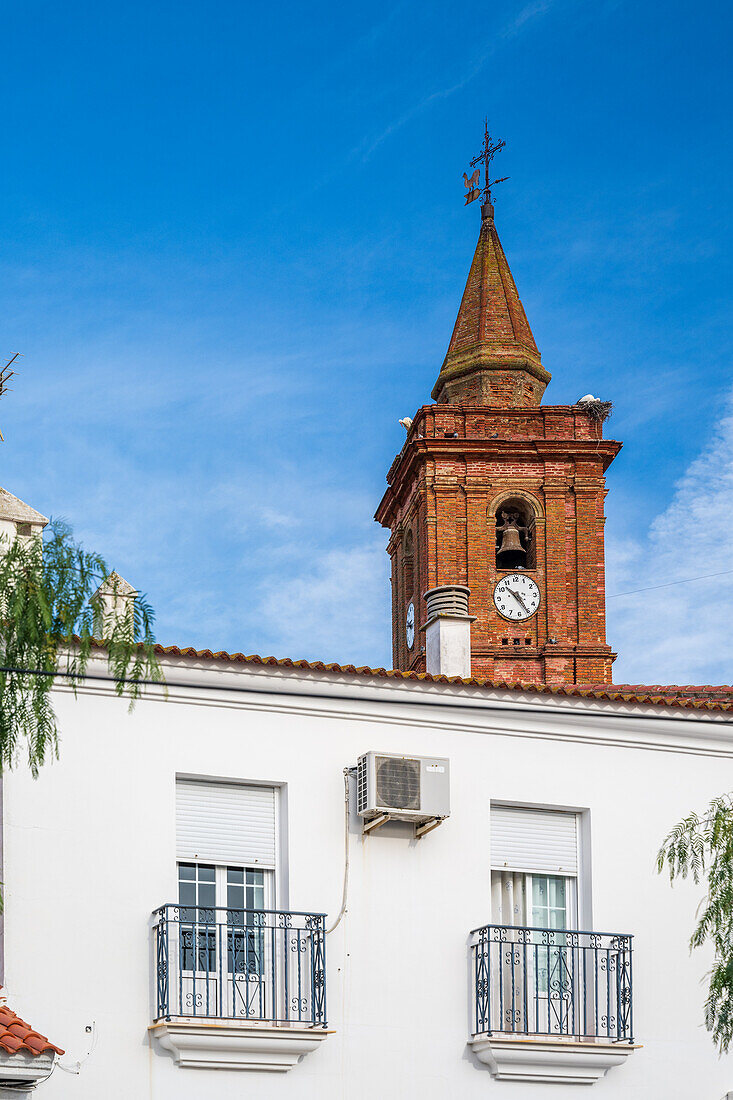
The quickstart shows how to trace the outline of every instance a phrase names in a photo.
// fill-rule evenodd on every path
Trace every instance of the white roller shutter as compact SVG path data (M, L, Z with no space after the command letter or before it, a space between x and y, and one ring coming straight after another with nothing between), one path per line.
M493 869L578 876L578 848L577 815L573 813L498 806L491 806L491 864Z
M176 785L176 811L177 859L181 861L195 861L275 868L275 791L273 787L210 783L179 780Z

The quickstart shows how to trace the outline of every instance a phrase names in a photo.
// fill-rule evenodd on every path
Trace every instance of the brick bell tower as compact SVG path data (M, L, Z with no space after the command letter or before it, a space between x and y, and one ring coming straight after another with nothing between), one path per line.
M541 404L550 376L543 365L495 227L487 175L479 238L450 343L429 404L420 408L409 427L406 442L387 473L388 488L374 518L391 532L388 548L392 563L393 659L395 669L426 671L427 592L445 585L469 588L471 675L497 682L610 684L615 655L605 641L604 507L606 471L622 444L603 438L602 424L609 407L593 399L562 406Z

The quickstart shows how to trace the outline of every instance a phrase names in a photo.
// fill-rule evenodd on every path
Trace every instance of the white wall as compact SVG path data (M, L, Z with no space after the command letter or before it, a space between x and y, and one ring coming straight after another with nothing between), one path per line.
M513 1100L566 1097L566 1086L497 1083L466 1047L469 1030L468 932L490 919L489 806L490 798L590 810L593 927L635 934L634 984L635 1032L643 1048L594 1087L599 1097L719 1100L733 1085L731 1059L719 1059L701 1023L707 956L686 949L700 892L687 884L673 888L653 870L659 841L682 814L733 785L733 740L725 723L671 720L604 703L608 717L592 715L589 705L543 696L503 695L508 708L500 714L479 707L496 696L467 689L259 669L188 665L180 660L167 677L208 685L207 691L171 687L169 701L142 701L129 716L126 703L99 689L55 696L62 726L61 757L34 782L22 767L5 778L5 905L7 994L12 1007L67 1050L67 1065L89 1049L85 1026L97 1022L98 1046L78 1077L57 1070L38 1095L73 1100L193 1100L255 1096L259 1099L444 1100L506 1094ZM152 989L148 934L150 910L176 898L174 795L176 773L288 784L289 905L297 910L338 912L343 868L343 768L369 750L450 757L451 819L418 842L407 825L394 824L363 840L354 818L348 913L328 942L328 1016L335 1033L286 1075L183 1070L149 1041ZM271 687L269 696L218 691L234 684ZM287 697L293 689L313 697Z

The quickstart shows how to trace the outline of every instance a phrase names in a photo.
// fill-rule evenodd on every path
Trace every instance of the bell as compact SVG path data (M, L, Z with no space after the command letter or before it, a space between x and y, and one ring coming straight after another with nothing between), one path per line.
M501 544L496 556L497 565L503 568L511 569L524 567L526 563L526 550L521 546L520 532L516 526L506 526L502 532Z

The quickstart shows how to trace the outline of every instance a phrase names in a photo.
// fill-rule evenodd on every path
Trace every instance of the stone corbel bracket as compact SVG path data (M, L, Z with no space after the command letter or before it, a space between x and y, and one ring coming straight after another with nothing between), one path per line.
M601 1079L612 1068L625 1062L638 1047L627 1043L577 1042L570 1040L561 1040L487 1036L476 1036L468 1042L478 1059L488 1066L493 1077L500 1080L572 1085L590 1085Z
M184 1068L215 1069L246 1071L285 1072L294 1067L302 1057L316 1049L331 1032L322 1028L283 1027L232 1024L184 1020L186 1021L160 1021L149 1028L151 1034L163 1049L173 1054L176 1064Z

